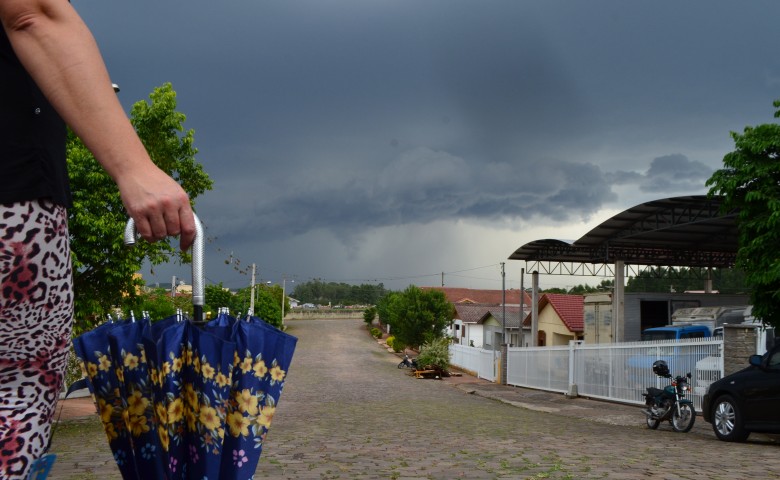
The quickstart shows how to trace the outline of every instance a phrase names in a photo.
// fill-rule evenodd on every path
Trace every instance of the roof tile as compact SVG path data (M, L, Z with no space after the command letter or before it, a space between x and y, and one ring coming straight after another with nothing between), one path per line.
M461 304L483 304L502 305L503 290L488 290L461 288L441 287L421 287L422 290L435 290L442 291L445 295L448 301L456 305ZM520 305L520 289L510 289L506 291L506 305ZM530 305L531 301L531 297L526 292L524 305Z

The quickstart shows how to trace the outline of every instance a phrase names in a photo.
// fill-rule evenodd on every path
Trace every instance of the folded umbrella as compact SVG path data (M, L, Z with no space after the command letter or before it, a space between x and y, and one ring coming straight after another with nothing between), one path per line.
M135 463L134 446L131 432L125 421L126 402L122 397L122 384L120 380L123 371L114 360L110 352L109 335L114 331L131 323L125 321L109 321L78 337L73 340L74 348L82 363L90 389L93 393L100 418L115 460L123 479L140 479L139 466Z
M225 436L220 478L243 479L251 479L262 453L263 442L270 426L280 397L292 358L297 339L269 325L257 317L250 317L245 320L237 320L226 315L224 319L232 323L231 340L235 342L236 348L233 364L231 395L227 407L227 421L228 430Z
M148 319L104 324L74 340L77 354L84 362L115 460L124 479L207 480L252 478L261 454L263 441L274 414L290 364L297 339L272 327L256 317L238 320L223 313L213 322L203 323L203 232L201 222L196 218L196 237L193 246L193 320L183 319L179 314L153 323ZM125 244L132 245L136 240L135 226L131 218L125 229Z

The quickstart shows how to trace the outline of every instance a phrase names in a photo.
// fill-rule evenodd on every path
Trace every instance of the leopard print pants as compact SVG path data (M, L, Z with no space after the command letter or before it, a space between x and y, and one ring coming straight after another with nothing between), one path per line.
M44 453L48 444L54 411L61 388L69 349L73 312L72 276L66 209L43 200L36 200L0 206L0 479L25 479L32 461Z

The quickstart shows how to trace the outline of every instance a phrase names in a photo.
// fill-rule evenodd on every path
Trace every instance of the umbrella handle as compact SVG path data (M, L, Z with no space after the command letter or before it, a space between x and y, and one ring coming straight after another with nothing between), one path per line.
M203 322L204 290L204 246L205 242L202 223L195 214L194 219L196 232L192 247L192 295L194 310L194 321L197 323ZM136 229L134 220L130 217L126 225L124 233L124 243L128 246L133 246L139 237Z

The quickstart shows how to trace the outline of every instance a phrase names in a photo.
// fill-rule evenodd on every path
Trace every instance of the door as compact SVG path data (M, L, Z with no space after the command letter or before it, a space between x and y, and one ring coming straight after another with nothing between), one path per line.
M759 429L763 426L769 427L773 425L775 429L780 427L780 388L780 349L775 349L770 355L765 365L765 369L754 368L746 380L744 389L745 403L745 414L746 423L754 422Z
M670 324L669 311L669 306L668 301L656 301L642 300L640 303L640 331L643 331L648 328L660 327L665 326Z

